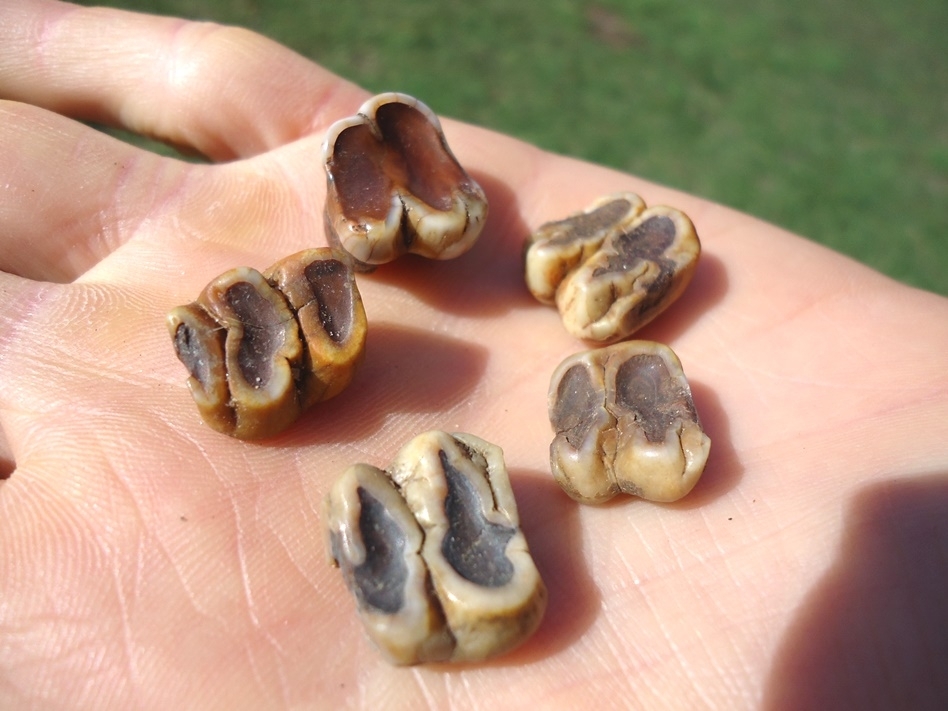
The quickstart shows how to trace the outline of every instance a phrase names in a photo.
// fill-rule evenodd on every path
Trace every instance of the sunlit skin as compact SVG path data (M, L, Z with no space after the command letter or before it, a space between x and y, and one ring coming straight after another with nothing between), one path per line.
M250 444L216 433L200 420L164 324L167 310L193 300L212 277L239 265L261 269L303 248L324 246L325 176L317 156L325 128L359 106L368 93L250 31L32 0L18 0L0 13L0 428L0 708L527 708L899 708L902 701L945 699L948 553L948 300L901 285L839 254L739 212L624 174L548 153L483 129L443 119L455 156L486 189L491 213L476 247L450 263L405 258L358 279L369 323L366 360L348 390L312 410L278 438ZM525 288L519 260L529 230L624 189L686 212L695 223L704 251L686 294L635 336L668 343L680 357L713 448L703 478L685 500L664 506L622 496L602 507L580 506L557 488L550 473L546 393L551 373L564 358L588 346L567 335L555 309L535 302ZM503 447L527 539L550 594L541 629L517 651L484 665L395 668L384 662L365 637L340 573L327 564L320 505L336 476L357 460L384 466L412 435L435 428L473 433ZM93 119L148 134L210 157L212 164L192 164L146 152L97 132L75 119Z

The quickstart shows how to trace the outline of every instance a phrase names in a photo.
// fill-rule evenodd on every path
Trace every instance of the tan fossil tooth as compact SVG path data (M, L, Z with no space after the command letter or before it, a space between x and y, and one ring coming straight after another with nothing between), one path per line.
M525 245L524 258L525 281L532 295L542 303L555 304L556 292L565 277L598 250L607 237L628 227L645 208L645 202L635 193L625 192L605 196L596 200L584 210L573 214L563 219L543 224L531 234Z
M629 341L576 354L562 362L552 376L549 393L549 414L555 434L550 450L552 472L558 483L570 496L584 503L602 503L620 492L659 502L674 502L689 493L703 472L710 449L710 440L703 430L679 359L668 346L648 341Z
M629 192L599 199L582 213L542 226L526 241L524 272L528 289L540 302L556 304L567 332L578 338L601 343L610 343L627 338L678 299L691 280L701 251L700 242L690 218L675 208L660 206L646 209L640 198Z
M355 598L361 620L370 638L392 663L402 665L449 659L456 644L447 627L440 604L433 595L429 576L422 554L423 532L395 485L385 472L365 464L358 464L348 468L333 486L324 502L324 520L328 535L331 556L342 572L348 587Z
M700 243L691 221L684 213L670 207L652 207L641 213L629 228L606 239L598 251L565 278L556 295L556 302L567 330L578 338L606 343L626 338L650 321L680 297L692 277L700 254Z

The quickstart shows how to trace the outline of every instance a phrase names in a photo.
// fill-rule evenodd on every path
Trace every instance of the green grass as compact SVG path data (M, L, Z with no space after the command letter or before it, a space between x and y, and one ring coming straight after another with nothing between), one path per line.
M438 112L516 135L546 148L612 166L713 199L757 215L851 255L905 282L948 295L948 112L948 4L943 0L801 0L791 3L768 0L718 0L712 3L676 0L432 0L121 0L117 6L243 25L274 38L372 91L399 90L418 96Z

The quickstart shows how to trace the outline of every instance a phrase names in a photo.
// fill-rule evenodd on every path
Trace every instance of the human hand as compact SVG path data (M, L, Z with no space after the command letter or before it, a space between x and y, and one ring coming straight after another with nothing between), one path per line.
M833 252L735 211L614 171L549 154L489 131L445 119L447 139L462 165L486 188L492 210L480 242L466 256L441 264L406 258L358 279L370 325L366 360L349 390L312 410L278 439L248 444L217 434L200 421L163 322L169 308L192 300L211 278L238 264L263 268L293 251L326 244L321 221L326 182L317 153L326 127L356 109L368 94L270 41L245 31L34 0L4 9L0 30L0 325L0 457L11 476L0 484L0 707L130 708L417 707L523 708L888 706L947 692L936 671L948 661L942 592L948 579L948 372L948 301L907 288ZM556 487L549 472L546 392L551 372L565 357L588 346L567 336L554 309L534 303L523 286L519 253L530 229L621 189L684 210L695 223L705 249L694 280L682 299L636 336L669 343L681 358L713 448L703 479L686 499L668 506L627 499L596 507L577 505ZM481 665L392 668L370 647L339 574L327 565L318 508L333 479L356 460L384 466L404 441L432 427L475 434L503 447L528 541L550 594L546 618L535 636L513 653ZM122 144L79 123L77 117L113 123L193 149L219 162L193 165Z

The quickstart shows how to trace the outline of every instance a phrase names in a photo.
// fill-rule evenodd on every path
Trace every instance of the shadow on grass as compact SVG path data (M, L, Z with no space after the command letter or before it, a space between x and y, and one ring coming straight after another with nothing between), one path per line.
M780 647L765 693L765 711L793 711L799 709L948 709L948 519L948 472L928 477L871 486L858 495L846 513L844 534L837 561L802 604Z

